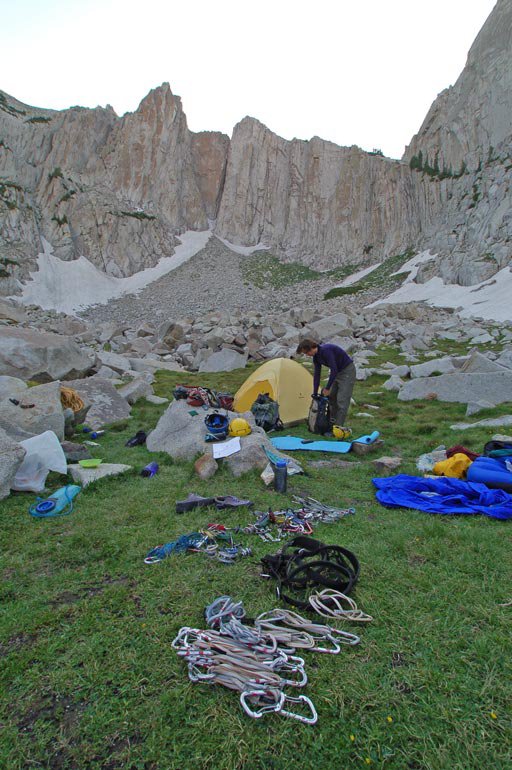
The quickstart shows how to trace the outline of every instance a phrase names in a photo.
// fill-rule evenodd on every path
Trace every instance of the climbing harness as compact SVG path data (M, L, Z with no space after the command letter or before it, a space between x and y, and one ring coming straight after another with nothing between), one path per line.
M350 551L340 546L328 545L309 537L301 536L292 539L276 555L266 555L261 560L264 570L263 576L277 579L277 595L287 603L303 609L310 609L309 596L326 588L331 588L345 595L350 593L357 581L360 569L357 557Z

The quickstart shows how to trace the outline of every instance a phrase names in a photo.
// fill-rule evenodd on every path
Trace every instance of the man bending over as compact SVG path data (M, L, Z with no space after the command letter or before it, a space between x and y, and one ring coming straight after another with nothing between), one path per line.
M306 355L313 358L314 368L314 397L318 394L320 383L322 365L328 366L330 373L326 387L322 388L321 394L329 398L331 425L344 426L356 377L356 370L353 361L344 349L337 345L330 343L318 343L310 339L303 339L298 346L297 353Z

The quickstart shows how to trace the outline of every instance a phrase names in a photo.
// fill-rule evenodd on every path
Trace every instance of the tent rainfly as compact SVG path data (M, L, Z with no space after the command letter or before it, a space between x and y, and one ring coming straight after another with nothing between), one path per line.
M279 405L279 414L284 425L288 426L299 423L307 418L309 410L313 385L313 378L311 374L305 367L293 360L285 358L278 358L267 361L251 374L239 389L235 396L234 403L234 410L238 412L249 411L259 394L268 393Z

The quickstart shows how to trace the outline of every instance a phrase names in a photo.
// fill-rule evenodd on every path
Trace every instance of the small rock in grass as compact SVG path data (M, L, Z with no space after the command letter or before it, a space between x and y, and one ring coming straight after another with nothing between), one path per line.
M151 402L149 403L160 405L166 403L168 403L169 399L162 397L161 397L154 395L150 395L146 396L146 401Z
M356 441L352 442L351 451L358 456L364 456L370 453L375 451L383 446L384 442L382 439L378 439L372 443L368 444L364 443L360 443Z
M206 480L212 477L216 472L218 468L218 462L210 455L205 452L194 464L194 468L196 473L201 479Z
M401 458L397 457L383 456L383 457L373 460L372 463L378 470L387 470L391 471L397 469L401 464Z

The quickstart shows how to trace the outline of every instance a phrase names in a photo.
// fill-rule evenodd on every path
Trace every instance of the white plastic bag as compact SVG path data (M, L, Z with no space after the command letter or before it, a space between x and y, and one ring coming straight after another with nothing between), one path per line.
M45 432L25 440L19 443L26 451L26 455L17 472L11 487L14 491L25 491L40 492L44 490L46 478L50 470L63 474L67 474L67 462L58 438L53 431L45 431Z
M31 454L26 456L18 469L12 484L11 489L17 491L40 492L44 490L46 479L49 472L39 455L35 454Z

